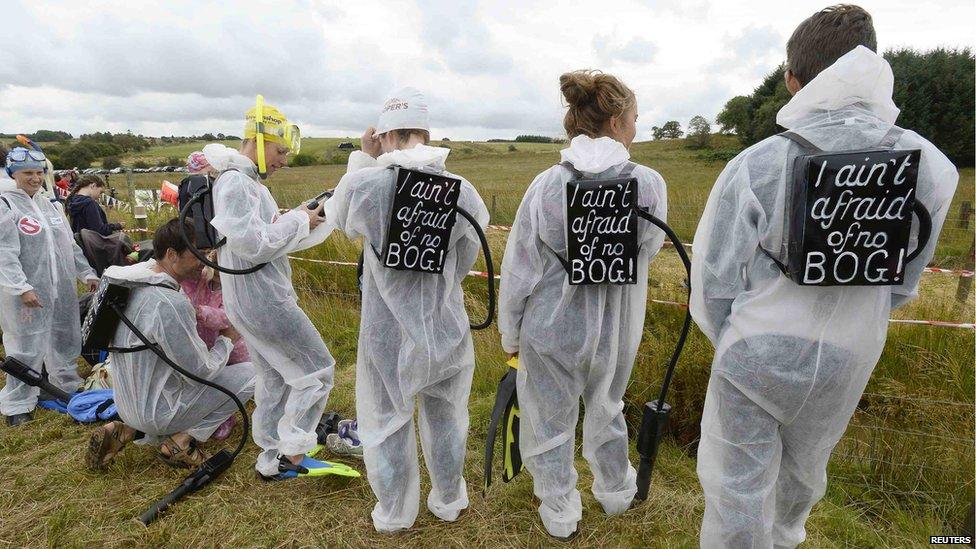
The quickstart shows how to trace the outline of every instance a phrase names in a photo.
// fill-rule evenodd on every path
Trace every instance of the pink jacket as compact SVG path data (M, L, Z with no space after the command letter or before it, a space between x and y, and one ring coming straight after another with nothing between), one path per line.
M223 309L222 293L219 288L213 289L211 284L202 279L186 280L181 283L181 287L195 308L198 334L209 348L213 346L221 330L231 326L229 321ZM249 353L242 338L235 343L228 361L229 365L250 361Z

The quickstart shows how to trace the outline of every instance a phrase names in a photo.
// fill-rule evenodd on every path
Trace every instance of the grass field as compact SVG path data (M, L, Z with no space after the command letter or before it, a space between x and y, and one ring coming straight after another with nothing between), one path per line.
M149 530L130 520L183 478L155 460L151 450L131 447L105 474L86 471L81 460L91 427L73 424L62 416L42 411L31 426L15 430L0 425L0 546L148 545L172 547L227 546L538 547L551 545L538 520L528 474L509 484L495 484L485 498L481 493L484 441L495 388L505 368L495 326L474 334L477 362L470 403L471 423L466 474L472 506L456 524L440 523L422 507L415 529L392 538L373 533L369 516L374 499L365 481L323 480L318 482L267 484L256 479L252 467L257 448L252 443L227 475L204 492L182 502ZM971 330L892 324L888 344L851 426L831 462L828 492L809 520L807 547L888 547L927 546L929 535L959 533L974 492L973 452L974 334ZM585 512L579 536L569 545L583 547L695 547L704 502L695 475L694 451L712 351L708 341L696 329L688 342L668 400L674 405L671 433L659 458L649 501L620 517L606 517L588 491L591 479L585 460L577 459ZM355 357L359 315L353 268L294 261L294 282L305 308L339 363L329 407L349 416L354 414ZM510 225L524 190L536 173L558 161L559 145L497 143L452 143L448 167L474 182L492 213L492 224ZM669 220L683 239L691 239L710 187L725 163L702 160L679 142L635 143L632 158L659 171L669 184ZM653 303L648 306L644 336L626 403L632 430L639 424L640 404L654 397L682 319L682 309ZM961 304L955 300L959 279L950 275L926 275L917 301L895 314L899 318L973 322L973 296ZM269 181L281 206L293 206L335 184L344 172L342 164L285 169ZM973 237L972 228L961 228L958 211L974 194L973 169L965 169L938 250L935 265L964 269ZM655 300L684 301L681 266L673 251L663 250L651 266L649 295ZM359 244L337 236L301 257L353 262L359 253ZM475 319L485 313L484 279L465 281L469 311ZM304 149L323 156L344 139L305 139ZM152 149L146 159L188 154L200 144ZM497 268L508 234L494 229L488 233ZM162 177L176 174L133 175L133 188L158 188ZM110 182L125 200L127 191L125 177L113 175ZM174 213L166 208L149 220L153 226ZM718 138L716 148L735 149L731 138ZM131 222L129 214L113 211L110 216Z

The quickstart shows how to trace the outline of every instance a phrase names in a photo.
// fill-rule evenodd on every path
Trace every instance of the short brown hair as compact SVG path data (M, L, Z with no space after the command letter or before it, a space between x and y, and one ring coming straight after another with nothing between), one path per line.
M425 145L429 144L430 140L430 135L429 131L421 129L394 129L396 130L391 130L397 138L397 142L401 145L405 143L414 135L420 136L422 138Z
M612 117L621 115L636 104L636 97L633 91L614 76L595 70L579 70L560 75L560 89L569 107L564 119L564 127L569 138L584 135L592 138L599 137L603 131L605 125Z
M864 46L873 51L877 51L877 39L871 16L867 11L856 5L839 4L823 9L802 22L796 29L787 43L787 68L801 84L805 85L825 69L859 45Z
M172 249L178 254L184 252L188 247L181 234L179 218L174 218L169 221L157 229L153 238L153 259L160 260L164 258L167 250ZM193 225L188 218L183 225L183 230L191 243L195 245L195 230Z

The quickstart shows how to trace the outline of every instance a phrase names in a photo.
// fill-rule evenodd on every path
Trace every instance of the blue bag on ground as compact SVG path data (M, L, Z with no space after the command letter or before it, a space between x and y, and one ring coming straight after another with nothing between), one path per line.
M72 397L67 407L67 413L77 421L85 423L117 419L117 409L115 403L113 390L109 389L83 391Z

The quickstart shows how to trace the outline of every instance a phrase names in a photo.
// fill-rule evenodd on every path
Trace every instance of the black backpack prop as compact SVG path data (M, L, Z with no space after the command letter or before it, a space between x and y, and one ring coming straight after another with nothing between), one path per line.
M244 447L249 431L249 419L243 404L233 392L220 385L189 372L170 359L158 344L149 340L147 336L137 328L125 314L132 288L110 283L104 278L92 300L88 314L82 326L83 351L88 352L99 349L120 353L151 351L177 372L193 381L208 386L225 394L235 403L242 416L242 436L233 453L223 448L207 460L195 471L184 479L179 486L149 508L138 520L147 526L171 505L185 496L202 488L229 468ZM141 341L142 345L129 348L114 347L111 343L121 322ZM146 284L173 291L177 291L167 286Z
M474 217L458 205L462 183L460 179L446 176L442 172L391 166L393 173L393 197L386 237L382 253L373 247L373 253L384 267L427 274L438 274L443 272L452 232L458 215L466 219L474 229L480 241L486 263L488 296L488 310L485 321L469 326L474 330L486 329L493 321L496 298L494 280L494 271L489 244L483 231ZM362 255L356 271L361 282L363 268Z
M904 130L893 126L876 147L864 150L825 152L798 134L789 131L778 134L797 143L802 152L794 159L787 201L787 235L779 255L787 257L784 262L763 249L785 275L799 285L832 286L895 286L904 283L905 267L918 256L925 247L931 235L931 217L916 196L921 150L892 150ZM908 252L912 213L919 219L918 242L915 251Z
M209 176L198 175L187 178L180 184L186 188L186 193L191 197L181 206L179 215L181 235L188 248L194 256L204 264L222 273L234 275L242 275L254 273L264 267L266 263L257 264L243 269L234 269L221 266L215 261L211 261L201 249L217 249L226 243L226 239L220 237L216 230L210 224L214 216L213 196L212 191L216 179ZM195 232L195 243L183 229L187 218L191 219Z
M685 268L688 279L687 289L690 301L690 259L679 238L666 223L639 206L638 181L631 175L637 164L629 162L617 177L597 180L586 178L567 161L561 165L574 175L566 184L565 205L567 253L569 260L552 251L567 273L567 282L571 285L617 285L636 284L638 249L637 240L637 219L641 218L660 228L674 245ZM636 445L640 458L637 473L637 501L645 500L649 490L651 476L661 441L666 431L671 407L665 400L691 325L690 309L686 307L685 318L656 400L645 403ZM494 440L499 417L510 418L517 415L517 396L514 385L515 371L511 368L500 381L486 443L485 476L485 490L490 485ZM517 443L517 417L515 417L515 442L506 442L503 480L507 482L521 471L520 454L507 446ZM502 429L510 430L511 419L506 419ZM509 411L514 404L516 411Z

